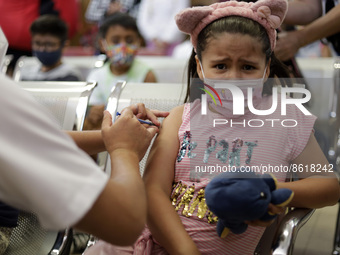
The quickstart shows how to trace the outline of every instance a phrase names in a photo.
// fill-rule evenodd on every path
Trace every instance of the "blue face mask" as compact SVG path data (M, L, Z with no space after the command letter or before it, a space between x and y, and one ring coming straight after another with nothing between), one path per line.
M45 66L52 66L57 63L60 59L62 55L62 51L63 50L59 49L55 51L46 52L48 51L33 51L33 55L37 57L41 63Z

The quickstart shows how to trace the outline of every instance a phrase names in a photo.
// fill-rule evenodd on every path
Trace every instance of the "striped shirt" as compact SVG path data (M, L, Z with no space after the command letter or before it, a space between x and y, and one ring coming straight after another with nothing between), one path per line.
M268 116L256 116L250 112L236 118L226 119L219 114L210 112L206 115L201 115L201 102L197 100L190 105L186 104L184 108L182 125L179 130L180 148L183 148L183 140L190 130L190 143L193 148L188 156L189 148L181 161L177 160L175 174L175 183L180 181L188 186L195 184L195 192L190 204L194 201L200 189L205 188L210 179L221 171L231 169L235 167L258 169L260 175L266 169L271 171L279 181L285 181L290 162L302 152L308 142L316 118L312 115L306 116L294 105L287 105L287 116L281 116L279 100L278 108L274 113ZM184 206L178 212L187 231L197 245L202 254L227 254L238 255L253 254L256 247L264 231L263 227L248 227L247 231L241 234L229 233L225 239L219 238L216 232L216 224L209 224L206 217L199 219L196 210L191 217L182 216ZM263 98L258 110L270 109L272 103L272 96ZM223 149L228 153L225 158L217 156ZM214 119L219 119L222 124L213 126ZM181 201L181 197L177 197L177 201Z

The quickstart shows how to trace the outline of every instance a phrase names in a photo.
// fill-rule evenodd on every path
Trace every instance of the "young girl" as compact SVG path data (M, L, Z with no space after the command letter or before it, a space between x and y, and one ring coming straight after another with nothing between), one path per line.
M287 6L287 0L261 0L255 3L231 1L214 4L210 6L186 9L176 16L177 23L181 31L190 34L194 50L190 67L192 76L196 75L207 84L206 90L213 85L221 99L221 104L208 101L206 116L201 113L203 101L198 100L173 109L165 120L151 151L144 177L148 199L148 226L134 246L134 254L215 254L248 255L253 253L265 229L269 223L257 221L251 222L246 232L239 234L229 233L226 238L220 238L216 232L216 218L207 208L204 197L204 189L214 174L203 170L209 166L249 167L262 166L287 168L301 166L306 171L298 173L301 180L293 182L284 182L287 174L284 170L273 173L279 181L278 188L291 188L295 195L289 206L315 208L335 204L339 198L339 185L313 135L314 116L305 114L293 104L287 106L286 115L281 115L280 100L276 111L268 115L255 115L245 106L243 115L233 115L232 110L232 101L228 92L218 85L227 83L243 87L245 83L252 88L251 99L255 109L262 110L270 109L275 100L269 83L264 81L282 74L284 70L273 54L276 40L276 31L284 17ZM315 174L307 169L318 164L328 167L324 172ZM281 212L278 207L270 205L269 210L274 213ZM114 254L116 250L102 247L109 254ZM214 125L214 120L223 121L224 125ZM287 118L295 124L288 123Z
M100 129L101 122L103 115L104 105L106 105L108 96L109 96L112 88L118 80L123 80L133 82L156 82L155 75L147 65L135 59L135 56L139 48L142 44L142 38L137 27L135 19L127 14L118 12L113 14L105 19L99 30L100 44L101 51L106 53L107 60L103 67L92 70L86 80L94 80L98 82L97 86L90 98L90 102L91 108L86 123L86 127L89 129Z

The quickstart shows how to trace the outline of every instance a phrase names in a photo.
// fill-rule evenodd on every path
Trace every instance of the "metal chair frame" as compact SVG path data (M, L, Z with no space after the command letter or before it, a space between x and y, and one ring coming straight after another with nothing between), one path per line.
M149 66L154 73L158 82L165 83L177 83L185 81L186 77L186 71L187 61L184 59L178 59L167 56L136 56L136 60L143 62L145 65ZM62 59L63 62L71 65L78 69L81 73L85 81L90 71L96 68L103 66L105 61L106 57L105 55L99 55L97 56L64 56ZM19 58L16 64L13 74L13 78L16 82L21 80L21 70L29 66L36 65L40 64L36 57L30 57L24 56Z
M82 75L83 80L86 80L88 74L91 70L95 68L100 67L104 64L105 59L105 55L100 55L96 56L64 56L62 59L63 62L71 65L78 69ZM22 56L18 60L14 69L13 75L13 79L16 81L21 81L22 79L21 75L21 70L29 66L39 65L40 64L39 60L35 57Z

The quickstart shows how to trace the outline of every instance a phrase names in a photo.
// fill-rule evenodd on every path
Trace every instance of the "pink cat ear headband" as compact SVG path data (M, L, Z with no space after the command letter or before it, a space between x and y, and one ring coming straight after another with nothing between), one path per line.
M232 16L242 16L254 20L263 26L266 30L270 40L272 51L275 47L276 43L276 30L281 24L286 14L288 5L287 0L259 0L258 2L252 3L232 1L217 3L207 6L187 8L178 13L175 18L179 30L191 36L191 41L196 52L197 40L197 36L202 30L204 28L213 21L223 17Z

